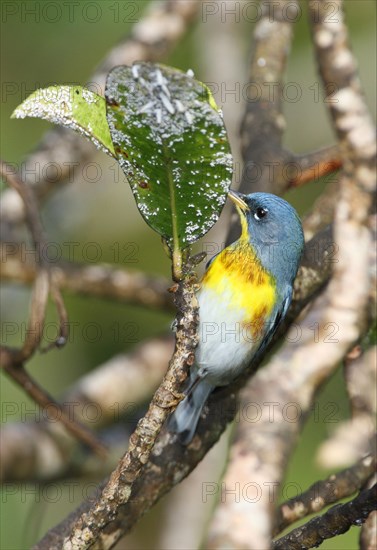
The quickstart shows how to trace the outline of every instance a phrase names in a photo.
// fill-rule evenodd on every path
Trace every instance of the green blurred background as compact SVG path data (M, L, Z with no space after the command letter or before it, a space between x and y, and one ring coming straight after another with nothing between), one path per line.
M133 21L139 19L148 2L79 2L3 2L1 43L2 93L1 158L18 164L37 144L49 124L36 120L15 121L8 118L16 106L35 89L55 83L85 83L101 59L127 32ZM43 206L43 219L50 240L59 244L63 257L68 257L70 242L78 242L74 260L91 259L97 252L102 262L118 263L124 267L169 276L169 263L160 245L159 239L141 220L122 174L114 172L114 164L102 154L94 153L93 160L101 167L102 173L89 172L53 195ZM79 323L73 342L62 350L36 356L28 366L33 375L53 394L57 396L78 378L118 352L133 347L135 342L126 337L114 338L114 325L121 327L130 320L138 324L137 342L162 333L169 326L171 315L115 303L66 295L65 299L70 318ZM286 80L298 84L301 94L297 101L286 102L285 113L287 120L285 144L296 152L306 152L334 141L321 93L316 98L318 82L308 30L306 4L301 2L302 14L295 28L295 37ZM2 493L1 532L1 549L25 549L80 501L82 493L79 489L71 496L64 482L45 489L53 492L48 499L36 484L5 488ZM309 418L290 465L286 482L304 488L329 473L316 466L315 455L318 445L349 413L342 377L339 371L325 387L316 404L316 413ZM375 110L375 2L368 0L346 0L346 10L354 52L358 60L362 81L370 108ZM165 62L183 69L193 68L198 79L210 82L206 25L202 18ZM21 327L27 318L30 289L4 283L1 288L2 323L15 323ZM25 408L35 409L21 391L1 373L1 404L17 403L13 414L2 420L15 421L24 418ZM244 19L241 12L240 20L233 23L234 39L239 48L237 63L245 71L238 76L242 90L250 48L249 42L253 25ZM163 512L163 503L145 519L130 540L128 548L153 548L154 531ZM327 183L312 182L301 190L289 193L288 198L303 215ZM358 529L354 528L346 535L325 542L321 548L342 550L357 548ZM239 102L229 91L235 88L235 80L230 80L224 68L218 103L224 105L226 123L230 125L235 121L227 120L227 102ZM23 335L21 328L14 337L7 339L7 344L19 344ZM85 327L94 320L97 333L87 333ZM327 414L332 403L336 403L336 411L330 422ZM48 320L52 322L56 319L51 307ZM117 250L128 246L118 257ZM88 248L88 243L96 243L95 248ZM127 254L131 249L136 252L131 257Z

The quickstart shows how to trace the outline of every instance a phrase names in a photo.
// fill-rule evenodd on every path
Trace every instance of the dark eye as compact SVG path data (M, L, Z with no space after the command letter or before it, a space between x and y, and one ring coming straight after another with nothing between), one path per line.
M259 221L259 220L263 218L267 215L268 211L267 209L262 207L258 207L255 212L254 214L254 218Z

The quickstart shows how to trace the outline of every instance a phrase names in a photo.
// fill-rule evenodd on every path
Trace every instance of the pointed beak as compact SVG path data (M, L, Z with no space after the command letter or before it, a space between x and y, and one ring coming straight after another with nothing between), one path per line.
M228 194L229 197L232 201L242 212L246 212L249 211L249 208L245 201L245 195L241 193L231 190L230 190Z

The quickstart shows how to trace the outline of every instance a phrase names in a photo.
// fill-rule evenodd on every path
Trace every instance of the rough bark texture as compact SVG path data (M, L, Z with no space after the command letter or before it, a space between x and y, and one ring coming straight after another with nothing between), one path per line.
M259 548L270 547L272 535L292 521L358 489L371 473L372 463L367 459L335 478L336 496L329 495L328 481L311 488L293 503L283 505L276 528L274 502L270 500L271 488L278 489L304 419L311 407L316 392L367 329L376 295L372 289L375 235L372 230L371 206L375 187L375 134L363 98L343 19L329 24L326 10L335 3L341 15L342 1L311 0L313 41L323 84L335 83L337 91L329 108L339 144L301 157L282 148L282 138L285 126L281 102L283 75L292 38L292 20L283 15L298 6L290 0L270 0L262 3L263 14L254 31L254 51L249 70L250 94L254 85L265 92L259 101L248 101L241 132L241 145L245 167L241 187L242 192L261 190L282 194L288 188L304 184L317 168L318 176L344 167L339 182L331 186L306 219L305 226L308 243L296 283L291 310L278 336L285 334L286 342L266 367L254 376L243 392L236 435L224 481L224 492L209 529L206 547ZM129 449L109 478L102 481L100 498L93 504L87 501L43 537L35 549L111 548L167 492L189 474L217 440L237 411L237 392L263 360L261 356L241 378L228 387L214 392L199 423L197 435L188 447L181 446L173 435L165 431L162 426L175 402L195 350L197 314L192 281L187 281L175 294L179 312L176 348L167 373L152 400L148 411L131 437ZM95 77L102 83L110 66L144 59L159 59L182 35L198 9L199 3L189 0L171 1L158 5L153 2L150 14L136 26L130 38L111 53ZM57 284L72 291L128 301L154 307L170 307L161 290L161 281L131 277L99 266L94 277L87 266L56 266ZM274 547L296 548L295 544L318 544L328 536L333 536L368 518L363 534L364 548L369 546L374 494L375 488L362 491L354 501L333 509L276 543ZM68 166L88 158L92 149L82 140L63 130L52 131L28 162L44 164L57 158ZM68 398L85 402L88 398L108 409L107 397L93 388L119 380L119 362L115 360L88 379L81 381ZM11 224L24 220L24 212L14 194L7 192L2 203L5 222ZM236 484L245 489L250 480L261 495L250 507L249 497L236 502L229 494ZM34 277L33 266L28 266L27 274L21 274L16 254L5 270L5 276L15 276L27 282ZM327 325L336 323L341 339L331 345L324 343ZM55 183L41 181L34 186L40 199L56 187ZM248 422L247 410L256 403L262 415L257 423ZM299 177L286 178L286 167L296 161L302 169ZM159 370L172 345L169 340L161 343ZM311 300L312 305L297 325L291 323ZM237 224L233 219L227 242L234 240ZM313 342L312 323L319 326L319 342ZM49 434L51 450L59 446L59 439ZM258 183L250 175L256 165L261 173ZM142 359L136 351L133 364L136 369ZM318 489L319 499L313 502L310 495ZM151 291L146 294L142 286L151 284ZM79 272L83 285L74 279ZM129 360L122 358L122 371ZM129 395L138 395L136 385ZM266 83L277 87L274 94ZM269 9L274 3L274 19ZM289 412L297 414L293 422Z

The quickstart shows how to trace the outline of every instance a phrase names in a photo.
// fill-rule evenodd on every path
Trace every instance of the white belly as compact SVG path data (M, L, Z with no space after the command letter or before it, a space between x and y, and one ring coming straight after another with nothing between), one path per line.
M250 337L249 333L243 324L246 314L244 310L231 307L231 295L223 292L221 298L209 288L204 291L199 291L198 296L200 321L199 326L199 343L196 353L196 363L202 376L206 375L206 379L215 386L227 384L236 377L250 360L252 356L255 344Z

